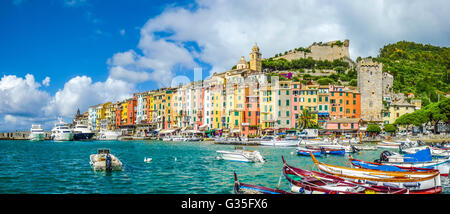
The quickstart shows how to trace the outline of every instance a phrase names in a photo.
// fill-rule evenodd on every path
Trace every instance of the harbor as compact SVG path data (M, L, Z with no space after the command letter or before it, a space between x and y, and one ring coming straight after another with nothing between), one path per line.
M291 186L282 173L283 164L282 155L290 165L307 170L319 170L309 156L301 156L296 154L296 147L250 146L244 146L244 150L258 150L265 160L263 163L247 163L223 160L217 159L218 150L233 151L236 145L217 144L211 141L179 142L170 142L157 140L113 141L67 141L59 142L46 140L42 141L6 140L0 142L0 164L4 170L0 171L0 192L11 194L23 193L28 194L56 193L67 194L232 194L234 186L234 171L238 175L241 182L249 183L291 192ZM97 152L98 148L107 148L123 163L122 170L109 172L93 170L89 163L89 156ZM347 155L324 155L316 158L321 162L341 166L352 167ZM362 160L371 161L379 158L385 148L378 148L374 150L363 150L351 154L353 158ZM450 194L450 188L447 176L441 176L442 194ZM375 146L375 143L368 143L364 146ZM152 161L145 161L150 157Z

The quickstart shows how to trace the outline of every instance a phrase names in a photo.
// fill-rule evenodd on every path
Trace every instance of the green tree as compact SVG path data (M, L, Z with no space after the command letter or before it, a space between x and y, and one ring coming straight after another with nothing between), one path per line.
M304 109L301 115L298 119L299 127L301 127L303 129L316 127L315 116L315 115L311 113L308 109Z
M368 132L377 133L381 132L381 129L378 125L374 124L369 124L366 130Z
M386 132L395 133L397 129L398 128L394 125L392 124L388 124L384 126L384 131Z

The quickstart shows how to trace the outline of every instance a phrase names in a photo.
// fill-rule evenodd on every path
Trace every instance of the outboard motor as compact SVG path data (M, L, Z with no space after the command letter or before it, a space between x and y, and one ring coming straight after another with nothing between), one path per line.
M393 154L386 150L384 151L380 154L380 158L374 161L374 162L378 163L387 162L389 161L389 156L390 156Z
M361 150L357 148L353 145L351 145L351 148L353 153L358 152Z
M106 171L110 171L108 172L112 171L112 162L110 154L107 154L106 159Z

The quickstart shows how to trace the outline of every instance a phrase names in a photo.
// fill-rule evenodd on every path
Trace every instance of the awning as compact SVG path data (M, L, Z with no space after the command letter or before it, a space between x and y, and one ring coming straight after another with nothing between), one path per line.
M329 116L329 113L325 113L327 112L323 113L319 112L318 115L321 116Z
M235 129L230 132L234 133L239 133L240 131L240 129Z

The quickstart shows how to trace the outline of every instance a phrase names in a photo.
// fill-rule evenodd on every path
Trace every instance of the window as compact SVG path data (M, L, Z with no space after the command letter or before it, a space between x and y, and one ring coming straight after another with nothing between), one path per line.
M289 106L289 100L286 100L286 106Z
M342 112L343 111L343 107L340 107L340 112Z
M289 116L289 111L286 111L286 116Z

